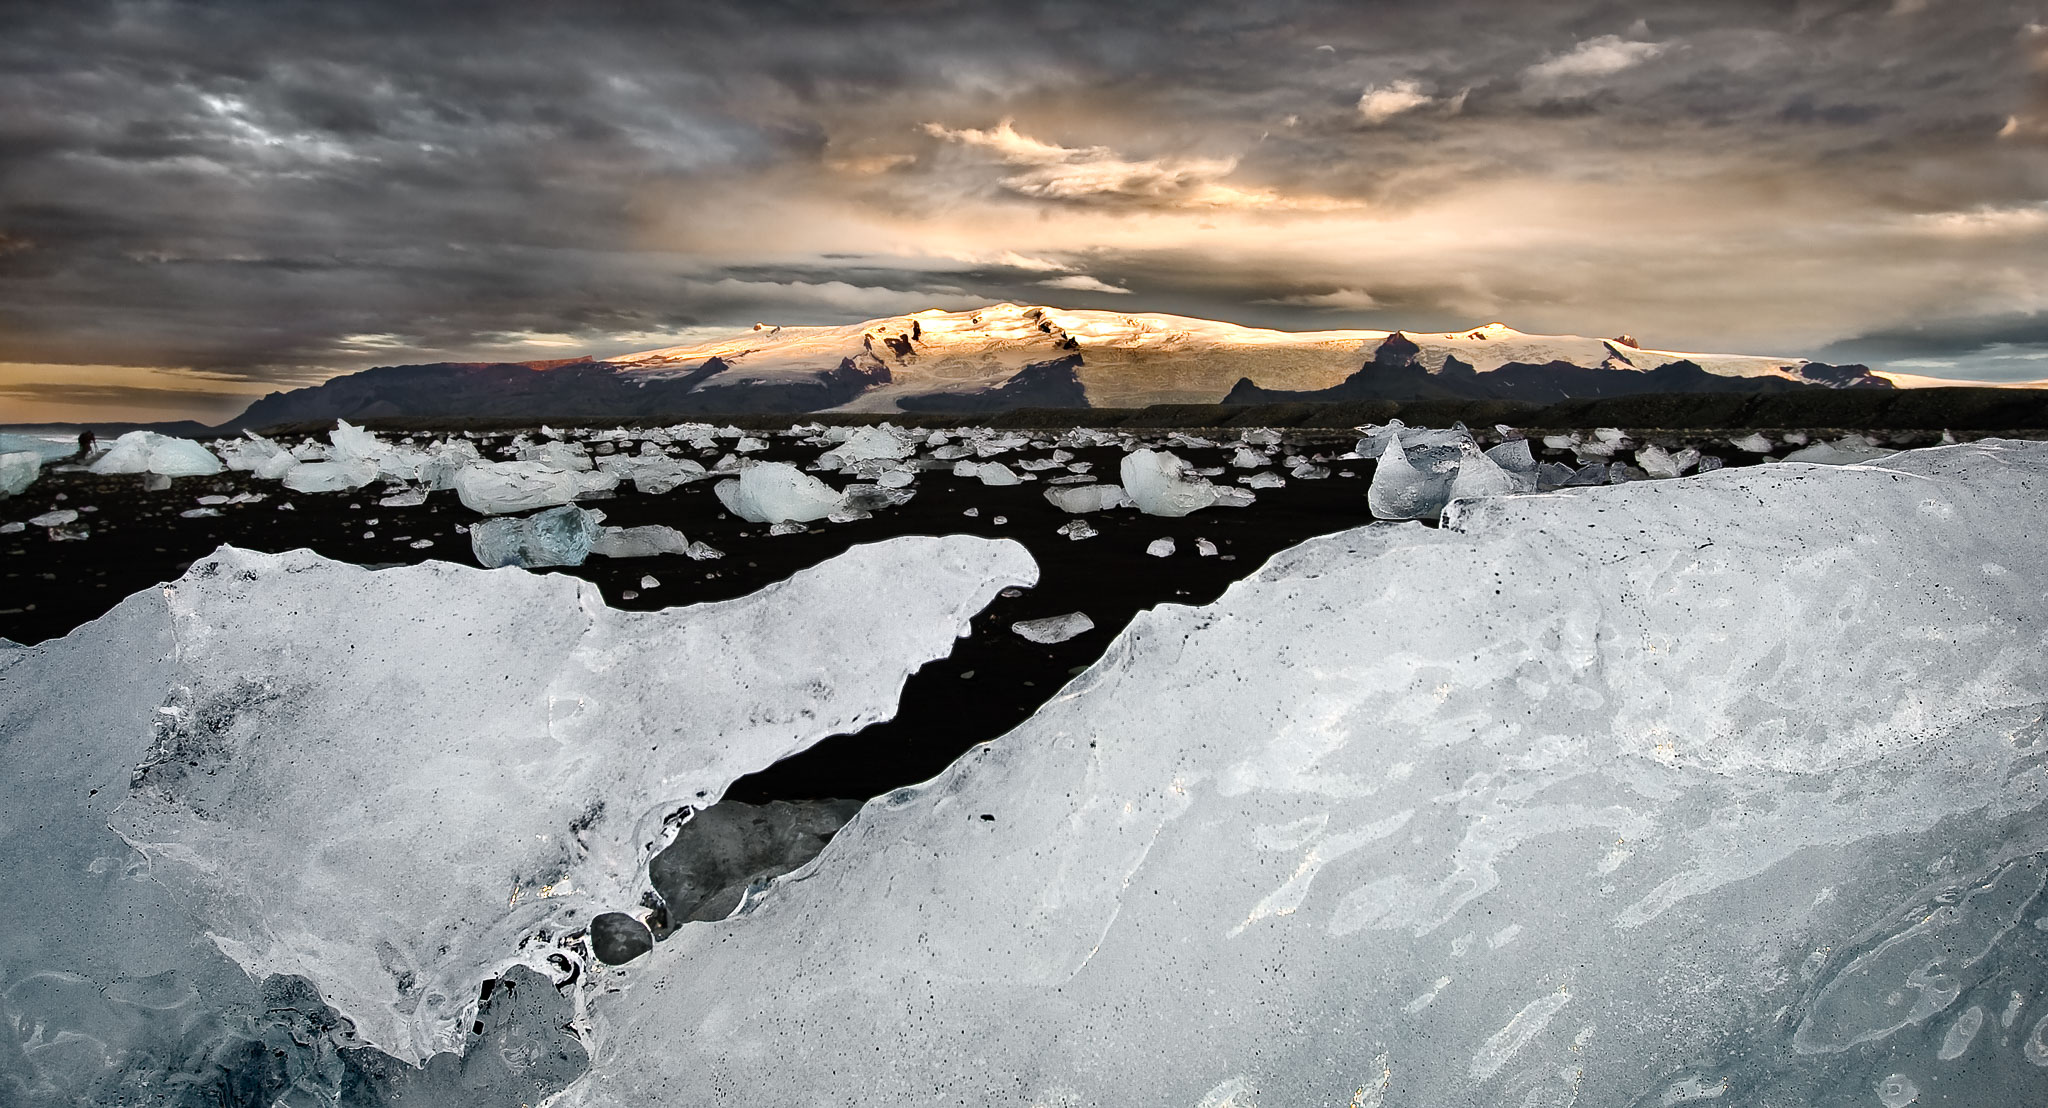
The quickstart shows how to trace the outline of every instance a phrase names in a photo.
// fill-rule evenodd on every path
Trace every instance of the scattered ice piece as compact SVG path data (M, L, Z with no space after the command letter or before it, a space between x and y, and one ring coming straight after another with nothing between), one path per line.
M1468 498L1507 495L1520 490L1515 478L1475 445L1467 443L1465 452L1448 488L1447 501Z
M808 522L826 518L841 505L843 495L817 479L786 463L764 462L744 468L737 479L721 481L714 489L717 498L733 514L752 523Z
M1297 480L1317 480L1326 479L1331 476L1331 471L1325 466L1304 460L1290 469L1289 476ZM1352 477L1353 473L1345 472L1341 476Z
M211 494L197 498L197 503L202 506L212 506L230 503L230 497L220 494Z
M40 474L42 463L42 454L32 451L0 453L0 496L11 496L20 494L34 482Z
M487 568L511 566L534 567L583 564L600 532L599 525L589 512L573 505L566 505L521 518L494 518L472 525L469 533L473 552L480 564Z
M1121 485L1094 483L1092 484L1048 487L1045 491L1045 498L1056 507L1071 514L1078 514L1128 506L1132 502Z
M1573 472L1572 476L1564 483L1564 487L1587 487L1608 484L1608 465L1602 462L1592 462Z
M1239 482L1249 488L1258 489L1278 488L1285 487L1287 480L1278 474L1268 471L1263 471L1239 478Z
M27 524L21 521L11 521L4 524L0 524L0 532L5 534L20 533L26 530Z
M1678 477L1697 460L1697 452L1691 452L1692 456L1689 462L1678 457L1654 444L1648 444L1637 450L1635 456L1637 464L1648 477L1655 479L1669 479Z
M998 515L993 517L991 521L993 525L1001 526L1007 524L1007 517L1002 515Z
M1211 505L1242 506L1251 502L1250 494L1240 490L1214 485L1193 475L1192 468L1182 459L1168 452L1141 449L1125 455L1120 466L1122 488L1135 506L1146 514L1165 517L1181 517Z
M1697 472L1704 473L1724 468L1725 464L1723 459L1714 455L1702 455L1698 464Z
M1769 454L1773 448L1773 444L1761 432L1753 432L1748 435L1728 440L1731 447L1744 452L1756 454Z
M409 545L411 549L426 549L434 546L434 540L424 538L412 541Z
M373 464L360 461L317 461L298 464L286 471L281 480L286 487L300 493L323 493L345 491L361 487L376 479L377 471Z
M652 575L644 575L639 583L639 587L644 590L651 590L660 586L660 581Z
M1219 553L1216 545L1205 538L1198 538L1196 543L1198 555L1204 557L1215 556Z
M76 521L79 517L79 513L72 509L59 509L37 515L26 521L29 525L49 528L67 525Z
M378 502L381 507L410 507L425 504L428 494L427 490L423 488L409 488L402 491L381 498Z
M1164 558L1171 556L1176 553L1177 547L1174 539L1170 537L1164 537L1151 541L1146 548L1146 553L1151 556Z
M963 516L970 518L977 518L980 514L978 507L969 507L962 512Z
M1621 462L1615 462L1610 465L1608 471L1608 479L1610 484L1618 484L1649 479L1649 474L1639 467Z
M182 511L179 514L181 518L193 519L198 518L218 517L222 513L215 507L199 507Z
M684 554L692 560L711 560L725 557L723 552L701 541L692 541Z
M589 552L595 555L614 558L648 557L664 554L680 554L688 552L689 542L682 533L665 525L654 524L631 527L604 527L590 545Z
M1893 450L1879 446L1868 436L1852 434L1831 443L1816 443L1791 452L1778 460L1784 462L1804 462L1829 465L1842 465L1855 464L1894 454Z
M1236 451L1228 464L1237 468L1254 469L1266 465L1269 459L1264 455L1245 446L1241 446Z
M1056 533L1062 534L1075 541L1096 537L1100 533L1086 521L1077 519L1061 526Z
M776 537L803 533L808 530L804 523L789 521L773 523L769 529L768 534Z
M1437 475L1418 471L1407 459L1397 434L1389 434L1384 442L1379 444L1380 453L1368 492L1368 509L1379 519L1400 520L1426 518L1433 519L1440 515L1449 493L1449 481Z
M615 455L599 460L598 468L615 475L622 481L629 481L639 493L654 495L664 494L682 485L706 478L709 474L700 463L688 458L673 458L658 454L635 456Z
M768 444L764 441L754 436L741 436L734 446L734 451L740 453L752 453L767 450Z
M1022 638L1035 643L1050 644L1065 642L1093 629L1095 625L1090 617L1081 611L1062 615L1012 623L1011 630Z
M1785 444L1796 446L1802 446L1809 443L1810 437L1807 433L1799 431L1782 433L1781 438Z
M86 468L95 474L153 473L169 477L204 476L222 473L226 468L219 458L197 441L138 429L119 436L110 448Z
M915 475L911 470L899 468L893 468L884 471L877 475L876 483L885 488L904 488L914 483Z
M1538 486L1538 467L1528 441L1520 437L1514 437L1484 451L1484 455L1510 476L1514 484L1514 492L1534 492Z

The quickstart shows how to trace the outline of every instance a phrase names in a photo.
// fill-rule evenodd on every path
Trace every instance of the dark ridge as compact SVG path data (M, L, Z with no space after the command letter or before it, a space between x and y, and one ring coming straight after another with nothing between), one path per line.
M417 420L443 423L477 419L524 423L567 420L628 420L655 416L678 417L801 411L839 406L891 377L885 365L862 366L847 358L836 368L784 383L711 384L730 365L715 356L693 370L671 377L650 378L646 372L588 359L562 363L449 363L380 367L338 377L317 386L266 395L220 429L268 429L332 421Z
M1453 356L1434 374L1414 362L1414 344L1397 333L1383 342L1373 362L1331 388L1309 391L1268 390L1243 377L1223 400L1223 405L1436 399L1505 400L1546 405L1571 400L1659 394L1721 394L1764 395L1824 389L1892 389L1889 383L1859 366L1820 366L1810 383L1771 377L1729 377L1711 374L1689 360L1674 361L1648 371L1583 367L1561 360L1540 364L1509 362L1485 374Z
M1076 353L1058 359L1030 363L999 386L970 393L936 393L901 398L897 405L907 412L979 413L1020 409L1087 409L1088 402L1078 374L1084 360Z

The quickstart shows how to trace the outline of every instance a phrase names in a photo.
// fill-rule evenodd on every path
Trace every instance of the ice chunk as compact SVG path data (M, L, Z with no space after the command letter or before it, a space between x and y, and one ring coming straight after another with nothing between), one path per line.
M1375 517L1388 520L1433 519L1438 517L1449 498L1451 473L1419 470L1409 462L1398 434L1390 434L1380 446L1381 450L1368 491L1368 508Z
M1055 486L1045 489L1045 499L1063 511L1074 514L1106 510L1126 506L1132 503L1121 485L1096 483L1081 485Z
M614 454L599 460L598 468L616 475L621 481L630 481L640 493L655 495L664 494L684 484L703 479L709 475L701 464L691 459L671 458L661 454L632 456Z
M1140 511L1154 516L1181 517L1211 505L1242 506L1251 502L1250 494L1241 490L1218 486L1193 475L1187 462L1169 452L1141 449L1125 455L1121 463L1120 474L1125 493Z
M517 460L538 462L555 469L583 472L593 469L595 464L585 449L577 443L560 441L551 441L521 448L517 452Z
M810 870L749 894L737 920L688 931L621 991L593 996L607 1027L604 1056L571 1103L696 1103L737 1087L763 1102L910 1102L967 1074L1005 1074L1004 1103L1301 1105L1378 1102L1390 1079L1403 1105L1864 1104L1895 1073L1954 1103L2009 1103L2048 1060L2048 1019L2032 1009L1969 1066L1937 1066L1944 1019L1831 1054L1799 1054L1792 1028L1827 1023L1829 1045L1907 1018L1922 998L1965 993L1941 1014L2048 984L2037 931L2005 925L2041 916L2038 897L2007 868L2045 871L2039 720L2048 665L2033 644L2048 598L1949 569L2030 554L2048 541L2036 504L2048 447L2000 444L1988 455L1901 461L1921 480L1870 471L1746 469L1695 482L1642 482L1586 495L1476 500L1466 531L1380 526L1317 539L1284 553L1207 608L1162 605L1141 613L1098 662L1024 724L925 783L871 801ZM1855 959L1948 907L1967 913L1857 964ZM831 1066L793 1066L761 1028ZM1937 571L1944 589L1869 588ZM1955 508L1954 523L1929 528L1921 500Z
M1164 537L1152 541L1146 546L1146 554L1156 557L1169 557L1175 554L1177 547L1174 539L1170 537Z
M579 565L585 561L600 533L600 528L593 514L573 505L566 505L521 518L502 517L483 521L471 526L469 533L473 551L479 563L486 568Z
M650 590L660 586L660 581L651 575L644 575L639 582L639 587L644 590Z
M1205 557L1218 555L1219 551L1215 544L1206 538L1197 538L1197 555Z
M227 468L211 451L196 441L138 429L119 436L111 447L87 468L94 474L153 473L169 477L203 476L221 473Z
M1251 489L1264 489L1285 487L1287 480L1278 474L1267 471L1240 477L1238 482Z
M987 462L976 464L963 462L955 467L956 475L970 475L978 478L982 484L992 486L1006 486L1020 483L1020 477L1006 465L998 462ZM970 466L972 474L960 474L960 465Z
M854 430L838 445L828 452L827 457L836 457L842 465L865 460L900 460L913 454L916 446L898 435L895 429L886 425L863 427Z
M1768 438L1759 432L1753 432L1748 435L1728 440L1731 447L1747 453L1762 454L1767 454L1772 451L1773 445Z
M842 504L842 494L817 479L786 463L762 462L743 469L737 479L722 481L714 489L717 499L733 514L752 523L809 522L826 518Z
M1656 479L1670 479L1680 476L1698 462L1698 452L1688 448L1674 454L1651 443L1639 449L1635 455L1637 464L1648 477Z
M1784 456L1780 461L1835 465L1857 464L1892 455L1895 451L1879 446L1868 436L1852 434L1830 443L1817 443L1803 447Z
M1513 481L1515 492L1535 492L1538 485L1538 467L1527 439L1520 438L1510 439L1484 451L1485 456L1501 468Z
M375 480L378 472L373 464L358 460L305 462L293 465L283 473L282 482L288 488L301 493L323 493L345 491L361 487Z
M567 971L583 956L558 938L578 933L602 910L633 911L648 894L647 864L667 816L820 739L889 717L908 674L949 649L1000 587L1036 581L1035 567L1018 544L955 535L865 545L743 599L645 614L609 609L594 586L559 574L487 573L442 562L372 572L298 551L273 555L223 548L169 586L149 588L67 639L8 654L0 690L0 864L10 891L0 902L0 1019L11 1029L33 1025L55 1041L0 1062L0 1088L39 1089L32 1104L177 1103L271 1103L351 1103L341 1044L372 1068L409 1069L356 1047L366 1039L409 1062L477 1043L491 1065L512 1045L473 1038L479 986L517 963ZM221 1079L258 1088L286 1070L327 1081L325 1094L211 1097ZM250 1027L278 1008L304 1014L302 1034L253 1047ZM303 975L319 989L292 1001L263 996L271 975ZM431 1103L518 1103L452 1094Z
M1247 446L1241 446L1234 453L1229 464L1234 467L1250 469L1262 467L1268 463L1269 459L1263 454L1251 449Z
M1071 540L1076 541L1097 537L1099 531L1086 521L1077 519L1069 522L1056 529L1056 533L1064 535Z
M428 496L427 490L422 488L411 488L382 497L378 502L380 507L416 507L425 503Z
M464 467L452 477L452 485L464 506L483 514L508 514L568 503L579 498L614 489L620 480L616 474L603 471L579 471L560 468L548 462L531 461L479 462Z
M1447 498L1451 500L1479 497L1505 495L1519 491L1520 487L1514 477L1473 444L1466 444L1465 452L1449 486Z
M614 558L646 557L664 554L686 554L689 548L689 542L682 533L668 526L655 524L630 527L605 527L590 544L589 553Z
M0 496L18 495L31 485L39 476L42 464L42 454L30 451L0 453Z
M26 521L29 525L48 528L64 526L76 522L80 515L75 509L59 509L46 512L30 518Z
M692 560L712 560L725 557L723 552L701 541L692 541L684 552L686 556Z
M1060 615L1032 620L1012 622L1011 627L1012 632L1031 642L1043 644L1056 644L1070 640L1093 629L1095 624L1083 611Z

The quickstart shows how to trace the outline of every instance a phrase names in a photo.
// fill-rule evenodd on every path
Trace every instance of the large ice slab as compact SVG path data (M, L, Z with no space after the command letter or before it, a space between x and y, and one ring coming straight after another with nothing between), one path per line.
M637 906L668 814L716 800L731 781L823 738L891 716L907 674L950 649L973 615L1006 586L1034 584L1037 568L1019 544L954 535L865 545L741 600L639 614L606 608L595 586L565 576L489 572L437 562L373 572L300 551L271 555L223 547L173 583L132 596L106 617L49 646L0 653L0 869L9 879L0 924L0 1027L41 1029L33 1052L0 1043L0 1100L12 1079L60 1091L55 1102L117 1103L102 1091L211 1065L181 1038L253 1004L251 978L302 975L370 1041L409 1061L463 1045L481 982L515 962L545 968L551 942L605 909Z
M172 477L216 475L226 468L217 456L198 441L138 429L119 436L109 448L88 467L95 474L153 473Z
M1908 1087L1946 1103L2029 1103L2048 1064L2048 907L2044 907L2048 606L2037 568L2048 525L2037 508L2048 445L1982 442L1844 470L1791 465L1453 505L1443 529L1384 524L1314 540L1279 556L1212 606L1142 612L1102 659L1024 725L925 784L876 799L810 864L722 922L691 924L636 964L624 992L604 998L596 1066L569 1103L812 1103L1545 1105L1902 1103Z

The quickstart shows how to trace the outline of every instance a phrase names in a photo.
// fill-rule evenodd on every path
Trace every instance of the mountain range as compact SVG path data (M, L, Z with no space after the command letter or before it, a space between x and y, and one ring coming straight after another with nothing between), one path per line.
M1759 393L1810 389L1893 388L1892 382L1861 365L1835 366L1800 358L1678 352L1641 348L1633 339L1527 334L1499 322L1446 334L1371 330L1281 331L1165 314L1133 314L1003 303L966 311L930 310L841 326L755 326L721 338L608 358L515 363L445 363L378 367L258 400L228 426L255 427L345 419L416 418L578 419L809 412L983 412L1021 408L1131 408L1157 404L1239 404L1323 400L1504 399L1538 402L1658 393Z

